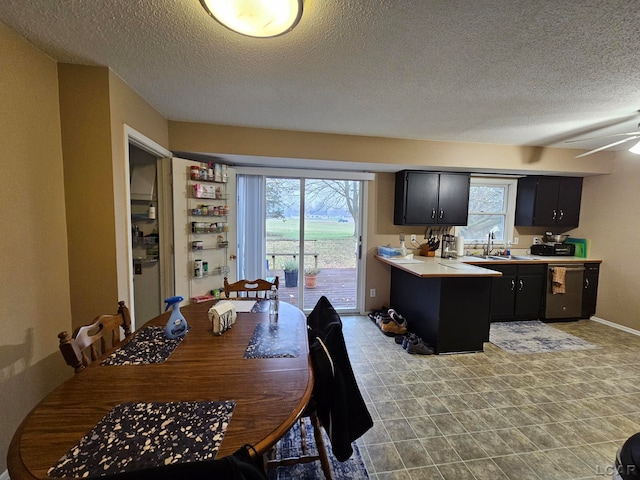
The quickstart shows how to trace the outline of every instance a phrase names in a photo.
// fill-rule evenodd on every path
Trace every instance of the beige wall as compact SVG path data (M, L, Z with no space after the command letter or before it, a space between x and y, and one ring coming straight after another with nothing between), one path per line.
M638 187L640 183L640 157L623 150L616 156L613 175L586 178L584 182L580 227L573 232L573 236L589 238L590 242L589 254L602 259L596 316L640 331L640 261L632 246L640 236L640 223L639 219L640 199Z
M126 187L128 176L126 124L165 148L168 141L167 121L108 68L65 64L59 64L60 102L64 156L71 301L74 326L82 325L101 313L115 311L118 300L133 304L127 287L131 274L127 254L130 236L130 226Z
M610 173L613 167L613 153L605 152L578 159L574 158L577 150L466 143L459 143L329 134L236 127L169 121L170 146L174 150L240 155L354 162L366 164L378 164L382 166L392 164L430 169L449 168L463 171L482 172L499 170L516 173L544 172L548 173L571 172L582 175L589 175Z
M69 270L71 290L71 302L74 327L85 324L101 313L115 311L118 299L117 292L116 252L114 246L115 235L112 160L109 90L109 70L104 67L90 67L59 63L60 105L64 161L67 226L69 249Z
M1 307L0 322L0 473L5 470L8 445L15 429L31 408L71 373L58 351L57 333L71 328L71 322L63 168L58 99L57 64L0 24L0 132L2 184L0 191L0 218L2 222L0 241L0 301Z

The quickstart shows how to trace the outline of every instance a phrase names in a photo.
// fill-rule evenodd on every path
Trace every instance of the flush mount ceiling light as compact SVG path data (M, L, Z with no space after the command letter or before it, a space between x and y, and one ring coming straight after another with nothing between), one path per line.
M293 29L299 21L302 14L303 0L199 0L204 8L213 18L226 27L236 32L247 36L265 38L281 35Z

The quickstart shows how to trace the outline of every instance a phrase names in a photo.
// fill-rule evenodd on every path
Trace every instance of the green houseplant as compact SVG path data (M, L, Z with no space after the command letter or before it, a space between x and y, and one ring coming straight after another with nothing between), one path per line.
M298 275L299 267L297 261L291 259L283 262L282 266L285 276L285 287L297 287L298 279Z
M305 286L307 288L316 288L317 280L317 276L320 272L320 269L316 267L309 267L304 270L304 274Z

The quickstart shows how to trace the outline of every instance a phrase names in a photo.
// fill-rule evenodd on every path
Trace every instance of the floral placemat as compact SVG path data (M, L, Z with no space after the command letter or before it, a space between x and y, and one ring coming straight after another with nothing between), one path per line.
M149 326L141 329L127 342L103 360L100 365L138 365L156 363L161 363L166 361L180 343L182 342L186 335L176 339L171 339L166 336L164 331L165 327L161 326Z
M47 472L50 477L94 477L170 464L214 459L221 443L235 407L234 401L212 402L127 403L116 406L87 434Z
M256 326L243 358L255 359L253 358L289 358L298 357L300 353L299 334L299 329L293 325L285 323L271 324L265 323L261 323Z

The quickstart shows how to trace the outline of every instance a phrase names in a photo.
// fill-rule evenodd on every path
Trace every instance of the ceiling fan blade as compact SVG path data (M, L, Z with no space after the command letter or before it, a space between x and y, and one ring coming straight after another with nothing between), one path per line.
M564 142L566 143L572 143L590 140L605 138L609 138L613 137L622 136L639 135L640 131L636 131L634 132L622 133L618 134L614 134L602 136L592 137L583 138L575 140L568 140Z
M640 135L634 135L636 136L629 137L598 148L581 154L576 156L575 158L580 158L606 149L615 146L635 139L640 138Z

